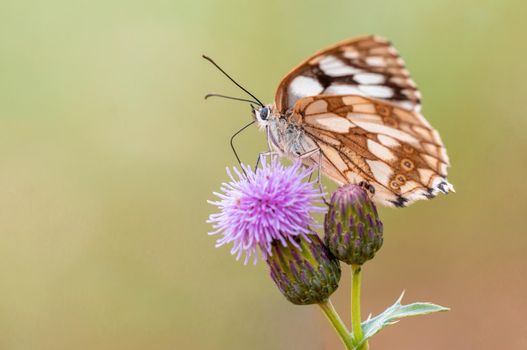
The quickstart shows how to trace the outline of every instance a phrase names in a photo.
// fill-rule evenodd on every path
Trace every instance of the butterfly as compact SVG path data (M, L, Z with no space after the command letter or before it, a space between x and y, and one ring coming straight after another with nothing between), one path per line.
M274 103L265 105L226 74L231 80L255 99L259 106L253 109L254 123L266 132L270 150L294 160L300 158L307 165L318 165L322 173L337 184L361 184L370 190L373 201L388 206L404 207L417 200L434 198L438 193L448 193L455 190L447 179L448 155L439 134L420 113L421 103L421 94L405 67L404 62L389 41L379 36L365 36L344 41L316 53L294 68L282 79L276 91Z

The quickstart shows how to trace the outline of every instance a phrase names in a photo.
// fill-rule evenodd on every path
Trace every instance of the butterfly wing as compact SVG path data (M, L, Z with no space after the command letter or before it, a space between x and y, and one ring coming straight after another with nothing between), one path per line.
M275 97L275 103L279 111L283 114L291 110L297 101L304 97L319 95L359 95L389 101L407 109L416 111L420 110L420 93L405 68L403 61L388 40L377 36L366 36L345 41L320 51L299 65L284 77L277 90Z
M298 125L320 150L321 155L311 157L310 161L316 163L320 162L322 172L338 184L368 182L376 189L373 198L376 202L390 206L404 206L416 200L433 198L439 192L447 193L454 188L446 179L449 160L446 151L438 133L419 113L410 111L388 102L355 95L322 95L303 98L297 101L289 117L289 122Z

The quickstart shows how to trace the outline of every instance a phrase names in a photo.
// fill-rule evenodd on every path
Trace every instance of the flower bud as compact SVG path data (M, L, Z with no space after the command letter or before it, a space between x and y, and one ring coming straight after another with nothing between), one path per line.
M331 253L340 260L348 264L361 265L365 262L373 258L382 245L383 241L382 233L383 229L382 223L379 219L376 207L362 187L357 185L346 185L338 188L332 195L328 211L325 216L324 224L325 234L325 242Z
M341 274L339 261L333 257L316 233L306 235L298 235L285 245L277 239L272 242L271 251L266 260L269 267L271 277L283 295L293 304L302 305L321 303L327 300L330 295L337 289Z

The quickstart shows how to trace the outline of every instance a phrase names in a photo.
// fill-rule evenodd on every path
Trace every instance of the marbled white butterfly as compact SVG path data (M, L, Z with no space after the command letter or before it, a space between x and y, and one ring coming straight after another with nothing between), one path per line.
M255 99L260 108L253 108L254 122L266 132L270 149L292 159L301 158L305 164L319 164L322 173L338 184L355 183L365 184L371 191L373 200L383 205L403 207L419 199L430 199L440 192L447 193L455 189L446 179L449 160L445 148L438 133L419 112L421 96L397 52L388 40L375 36L366 36L345 41L320 51L297 66L283 78L278 87L273 104L264 105L255 97L233 80L240 87Z

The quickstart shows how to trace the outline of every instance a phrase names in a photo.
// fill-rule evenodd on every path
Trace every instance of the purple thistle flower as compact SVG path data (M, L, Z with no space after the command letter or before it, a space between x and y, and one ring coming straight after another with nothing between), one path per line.
M233 168L235 175L227 167L227 172L231 182L221 184L221 193L213 193L221 199L217 201L207 201L220 209L219 213L211 214L207 222L212 223L215 230L210 235L220 234L223 236L217 240L216 247L233 242L231 254L236 255L237 260L245 253L245 264L253 256L256 264L257 256L256 251L258 246L264 258L271 255L271 242L278 239L284 247L289 243L297 245L293 238L297 236L305 237L312 232L309 228L318 226L310 215L317 212L323 213L326 209L316 205L322 202L319 188L315 187L316 181L302 181L313 172L313 167L307 168L303 167L301 161L297 161L291 166L285 166L280 163L277 157L272 157L269 165L263 157L262 167L255 172L248 166L242 165L244 173L240 172L237 168Z

